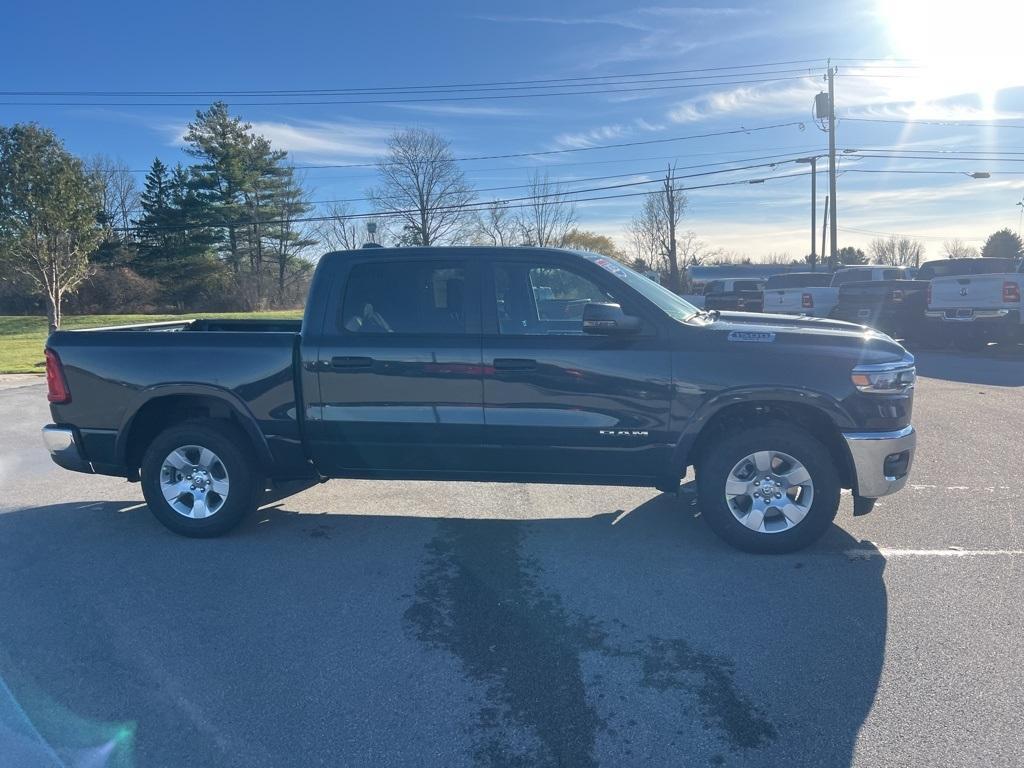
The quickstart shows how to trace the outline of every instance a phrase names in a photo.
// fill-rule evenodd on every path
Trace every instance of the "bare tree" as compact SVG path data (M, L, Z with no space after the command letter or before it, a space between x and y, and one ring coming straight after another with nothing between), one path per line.
M515 245L518 241L518 229L517 222L507 203L500 200L493 200L476 212L473 237L475 242L488 245L499 246L508 246Z
M351 250L358 249L366 241L365 223L362 218L352 218L353 213L347 203L334 203L327 209L327 218L317 224L317 238L325 251Z
M965 242L958 238L944 241L943 246L943 254L948 258L975 258L980 256L979 250L976 247L967 245Z
M918 242L908 237L894 235L887 238L878 238L871 241L869 248L873 261L877 264L896 266L918 266L924 251L923 246Z
M104 155L95 155L87 163L88 172L95 180L101 200L103 220L106 226L117 231L120 239L128 239L129 234L133 229L133 220L139 218L140 191L134 175L123 161L113 159Z
M687 204L687 198L677 187L677 179L674 165L669 165L659 191L651 193L645 197L640 213L634 218L629 227L638 257L655 264L663 265L668 274L668 287L675 291L681 291L686 264L680 266L677 235Z
M402 224L410 242L425 246L461 241L466 236L471 224L471 217L464 208L475 198L454 158L448 141L436 133L422 129L408 129L393 134L389 140L387 156L377 165L381 183L366 194L379 211L393 214Z
M524 242L541 247L558 247L562 245L565 236L576 222L576 207L564 185L551 181L546 170L543 175L538 172L534 173L530 180L530 199L520 211L517 217L517 225Z

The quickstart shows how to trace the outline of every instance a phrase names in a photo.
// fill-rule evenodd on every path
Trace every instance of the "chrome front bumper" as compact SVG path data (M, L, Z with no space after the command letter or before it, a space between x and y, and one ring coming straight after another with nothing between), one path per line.
M890 432L843 433L852 458L855 475L855 492L858 496L872 499L897 492L906 484L913 460L916 446L916 433L911 425L901 430Z
M92 465L83 457L76 440L75 433L72 429L50 425L42 427L42 436L44 444L49 452L52 460L61 467L72 471L93 473Z

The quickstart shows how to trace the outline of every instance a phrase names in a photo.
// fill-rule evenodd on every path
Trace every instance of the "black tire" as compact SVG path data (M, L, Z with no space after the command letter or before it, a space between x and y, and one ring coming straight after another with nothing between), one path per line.
M782 424L761 426L732 434L724 435L711 444L697 468L698 501L702 516L717 535L736 548L752 553L775 554L791 552L804 548L822 536L830 526L837 513L840 496L840 481L829 451L819 440L803 430ZM813 483L813 495L809 509L802 520L787 530L772 533L755 531L741 523L733 513L725 494L726 481L735 466L746 457L758 451L777 451L787 454L804 465Z
M246 515L257 507L263 484L255 468L255 461L248 438L233 423L217 420L193 420L170 427L159 434L146 449L141 466L141 486L149 509L162 524L175 533L190 537L213 537L221 535L238 525ZM164 496L161 484L161 472L167 457L182 446L197 446L211 450L220 461L230 481L229 488L219 508L207 517L189 518L175 510Z

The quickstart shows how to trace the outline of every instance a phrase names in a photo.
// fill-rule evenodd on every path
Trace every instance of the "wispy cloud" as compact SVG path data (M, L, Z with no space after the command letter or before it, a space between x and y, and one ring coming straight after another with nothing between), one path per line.
M657 24L669 19L690 21L703 19L724 18L740 16L761 15L764 11L755 7L649 6L631 9L627 12L617 13L609 13L585 16L516 15L512 14L481 14L470 17L480 20L497 23L540 24L567 26L587 26L594 25L613 26L633 30L653 31L659 28Z
M390 125L360 121L332 121L284 120L253 121L252 126L255 132L269 139L275 148L284 150L308 160L314 158L322 160L375 158L384 152L387 140L396 127ZM187 126L180 123L169 123L165 122L151 127L168 135L170 144L177 146L183 144Z
M554 148L579 148L590 147L632 135L639 132L654 132L664 130L664 125L651 122L639 116L628 123L608 124L584 131L563 133L555 137Z
M469 117L476 116L486 117L490 116L503 117L522 117L531 116L537 114L534 110L522 108L490 106L475 106L444 104L391 104L387 106L404 110L441 115L465 116Z

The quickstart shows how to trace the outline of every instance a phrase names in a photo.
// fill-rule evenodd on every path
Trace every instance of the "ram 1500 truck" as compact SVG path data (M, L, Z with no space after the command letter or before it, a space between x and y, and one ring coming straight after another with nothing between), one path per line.
M830 313L831 318L870 326L895 338L918 342L926 337L925 326L926 293L928 285L927 281L895 279L844 283L840 286L836 305Z
M53 423L42 430L54 462L67 469L140 479L149 508L167 528L188 536L211 536L226 532L257 506L269 482L346 478L470 480L648 486L674 493L689 467L695 467L699 508L713 530L736 547L757 552L790 552L819 538L835 518L842 488L853 489L855 514L869 511L873 500L905 485L917 442L911 419L915 370L913 356L883 334L842 322L761 314L699 311L666 289L606 257L588 253L535 248L433 248L339 251L320 258L301 323L184 321L114 329L54 332L47 341L47 378Z
M1021 309L1021 297L1024 290L1024 263L1016 264L1007 259L980 258L971 260L971 270L932 279L929 286L926 315L930 324L937 329L936 334L950 338L955 346L967 350L979 349L991 342L1013 343L1024 340L1024 314Z

